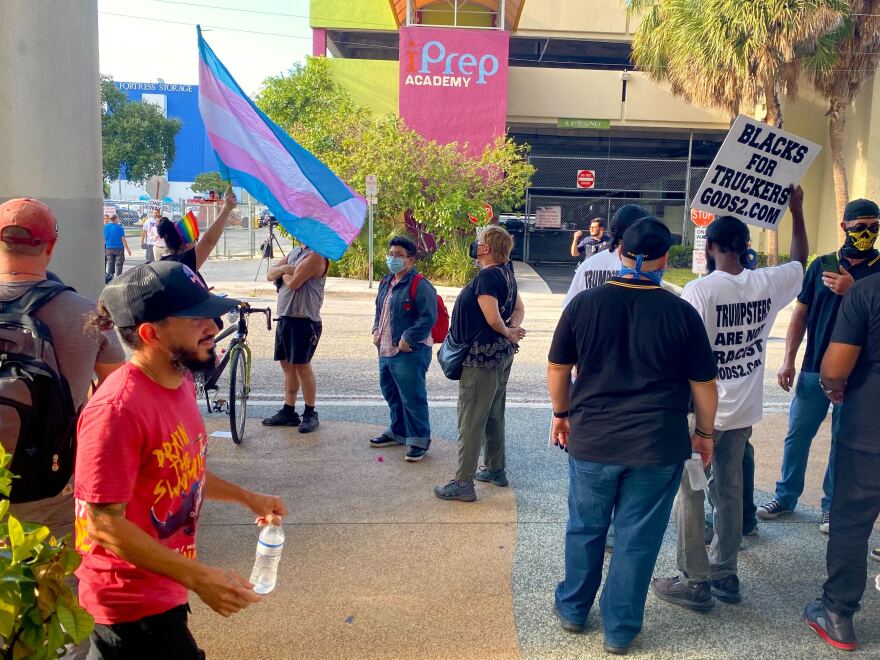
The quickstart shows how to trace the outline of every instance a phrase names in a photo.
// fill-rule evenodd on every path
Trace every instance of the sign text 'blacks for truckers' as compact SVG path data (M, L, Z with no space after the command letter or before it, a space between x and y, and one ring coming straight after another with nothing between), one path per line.
M692 207L720 216L732 215L749 224L763 228L776 229L790 202L790 186L797 186L821 149L820 145L740 114L733 124L721 148L715 158L693 200Z

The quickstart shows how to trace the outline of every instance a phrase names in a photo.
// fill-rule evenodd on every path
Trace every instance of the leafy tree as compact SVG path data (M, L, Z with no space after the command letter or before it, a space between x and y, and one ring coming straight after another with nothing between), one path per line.
M201 193L207 193L212 190L219 195L223 195L224 191L232 184L227 180L223 179L219 171L203 172L196 176L191 188L194 192Z
M806 59L804 68L814 86L828 101L829 146L831 151L836 204L839 219L843 217L844 209L849 200L848 184L844 148L844 136L847 110L860 91L865 81L873 75L880 60L880 0L852 0L851 10L837 29L804 48Z
M779 99L780 92L794 90L799 69L796 51L804 44L815 42L837 27L843 12L848 9L848 0L647 0L629 0L630 11L646 11L645 16L633 38L633 61L654 80L668 83L674 93L699 106L723 110L732 120L742 111L753 116L756 104L763 98L766 110L763 121L782 127L782 111ZM768 250L775 261L778 251L776 231L768 233Z
M0 655L5 660L28 658L36 660L53 660L64 653L63 647L70 643L78 644L87 638L93 628L94 620L78 603L75 595L66 582L81 562L78 552L68 547L70 537L58 540L51 536L48 527L21 522L9 513L9 496L13 475L6 469L12 457L0 445L0 494L5 498L0 500Z
M521 206L534 169L527 160L528 147L517 145L505 137L486 148L479 159L466 156L462 145L455 143L440 145L425 138L405 125L402 119L394 115L378 116L354 102L345 90L333 80L330 64L325 58L310 58L305 65L295 65L289 73L267 79L257 99L258 106L295 139L352 186L365 193L365 175L376 174L379 180L377 219L389 221L400 220L407 210L429 231L448 238L463 230L470 230L468 214L478 215L484 201L493 204L497 213Z
M151 176L164 174L172 165L175 155L174 140L182 125L175 119L166 119L156 106L146 103L128 101L124 94L115 87L111 78L102 75L100 82L102 107L102 127L103 173L105 181L117 180L124 175L130 182L143 183Z

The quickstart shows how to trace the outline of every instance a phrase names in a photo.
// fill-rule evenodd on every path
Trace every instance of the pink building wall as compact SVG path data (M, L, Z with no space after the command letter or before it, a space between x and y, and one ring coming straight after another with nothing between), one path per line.
M409 126L426 137L441 143L467 142L470 155L477 155L498 136L505 134L508 86L509 33L505 31L473 29L402 26L400 30L400 50L399 113Z

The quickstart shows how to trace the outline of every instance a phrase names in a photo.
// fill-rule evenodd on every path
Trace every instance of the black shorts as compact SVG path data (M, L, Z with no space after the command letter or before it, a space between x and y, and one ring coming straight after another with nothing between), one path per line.
M184 660L204 660L205 654L198 647L187 625L189 605L180 605L165 612L130 622L110 625L96 624L91 635L91 647L87 660L151 660L162 657Z
M322 333L322 323L313 321L307 318L282 316L277 318L276 327L274 360L279 361L285 361L291 364L297 364L301 365L310 363L317 347Z

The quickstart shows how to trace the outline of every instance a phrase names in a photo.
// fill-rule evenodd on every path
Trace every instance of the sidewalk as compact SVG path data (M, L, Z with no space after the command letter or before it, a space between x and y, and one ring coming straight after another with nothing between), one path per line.
M291 511L285 525L287 539L276 591L259 604L228 621L211 612L193 595L192 630L210 658L447 659L560 659L604 657L599 616L594 610L585 636L561 632L551 613L553 587L562 575L567 480L565 454L546 446L548 411L533 407L507 410L509 489L477 484L478 500L475 504L440 502L430 489L452 478L456 457L454 408L431 409L434 443L423 463L405 464L401 448L370 449L366 440L382 431L388 413L385 409L324 406L321 429L307 437L291 429L264 429L252 418L244 444L236 447L227 439L210 438L209 467L224 477L284 497ZM693 613L648 597L644 632L631 648L630 657L650 659L786 659L835 656L801 621L802 608L819 593L824 576L825 537L818 533L818 495L828 438L827 424L817 438L804 505L792 517L760 525L759 536L747 539L740 563L744 601L736 606L718 604L710 614ZM200 527L199 559L249 575L258 532L247 512L210 501L205 507ZM755 431L761 502L777 477L785 415L768 415ZM855 623L862 645L855 657L880 658L880 595L870 584ZM675 529L670 524L655 574L674 573ZM209 430L228 430L227 419L209 419ZM871 582L880 565L870 565Z

